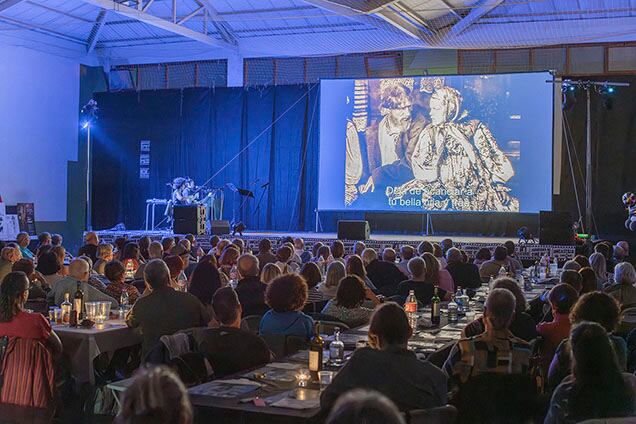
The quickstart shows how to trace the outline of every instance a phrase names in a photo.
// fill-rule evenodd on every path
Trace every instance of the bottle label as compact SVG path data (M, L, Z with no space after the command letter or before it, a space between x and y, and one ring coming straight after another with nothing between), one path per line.
M404 309L406 313L413 313L417 312L417 303L413 302L408 302L404 304Z
M316 371L314 372L320 371L321 365L321 352L313 351L309 350L309 370L312 371Z
M440 314L440 306L438 302L434 302L432 305L432 316L438 317Z
M74 302L74 310L78 312L79 313L81 313L82 300L80 299L75 299Z

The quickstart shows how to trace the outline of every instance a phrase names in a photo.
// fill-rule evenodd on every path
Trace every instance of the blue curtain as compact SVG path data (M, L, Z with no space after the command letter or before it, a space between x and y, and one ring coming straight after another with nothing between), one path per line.
M216 188L228 183L253 191L256 197L248 200L239 211L242 198L235 197L236 214L249 228L287 231L314 229L314 213L317 203L318 131L319 126L318 103L319 90L317 84L254 89L232 88L172 90L113 93L100 93L96 95L100 110L98 122L93 126L93 226L98 229L109 228L122 221L130 229L143 228L145 216L145 201L149 198L169 198L170 191L167 185L175 176L191 176L199 185L214 176L208 185ZM142 140L150 140L150 178L140 178L140 144ZM233 194L226 188L224 218L232 219ZM163 213L163 208L157 207L157 214Z

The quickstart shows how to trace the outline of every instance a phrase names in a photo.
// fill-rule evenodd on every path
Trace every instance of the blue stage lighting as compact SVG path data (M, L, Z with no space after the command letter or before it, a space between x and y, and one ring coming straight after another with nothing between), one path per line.
M570 85L569 88L570 91L575 91L576 89L577 88L573 85Z
M82 124L82 129L84 129L88 128L88 127L90 124L91 123L87 121Z
M607 93L609 94L613 94L615 90L613 86L612 88L611 86L607 88Z

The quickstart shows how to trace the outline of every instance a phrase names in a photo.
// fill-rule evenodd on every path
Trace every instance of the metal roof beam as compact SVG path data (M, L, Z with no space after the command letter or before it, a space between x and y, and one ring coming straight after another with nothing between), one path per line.
M234 46L238 46L238 39L236 35L232 29L223 19L210 0L196 0L201 6L205 8L209 17L212 18L212 23L223 39L229 44Z
M5 0L1 2L0 3L0 12L4 11L24 1L25 0Z
M225 41L221 41L186 27L160 18L138 10L134 8L117 3L111 0L80 0L83 2L112 12L138 21L192 40L200 42L214 47L235 49L235 46L230 44Z
M103 9L100 11L88 38L87 43L87 53L91 53L94 49L97 43L100 34L104 26L106 19L107 11Z
M382 10L375 12L375 14L398 29L411 37L422 40L424 34L429 35L433 35L433 33L426 25L426 24L419 19L416 22L416 18L406 14L411 19L408 19L400 13L391 8Z
M446 37L452 37L460 34L482 17L487 14L501 4L504 0L482 0L479 5L475 7L462 19L458 22L447 32Z

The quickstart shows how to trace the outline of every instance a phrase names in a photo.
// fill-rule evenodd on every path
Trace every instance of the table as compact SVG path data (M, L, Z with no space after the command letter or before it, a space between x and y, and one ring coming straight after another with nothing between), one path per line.
M90 329L74 328L67 325L53 324L52 328L61 339L63 347L63 354L68 357L72 375L78 384L87 382L94 386L95 382L93 362L96 357L105 352L112 353L118 349L137 345L142 342L142 336L138 329L132 329L127 327L124 320L108 320L101 326L96 326Z

